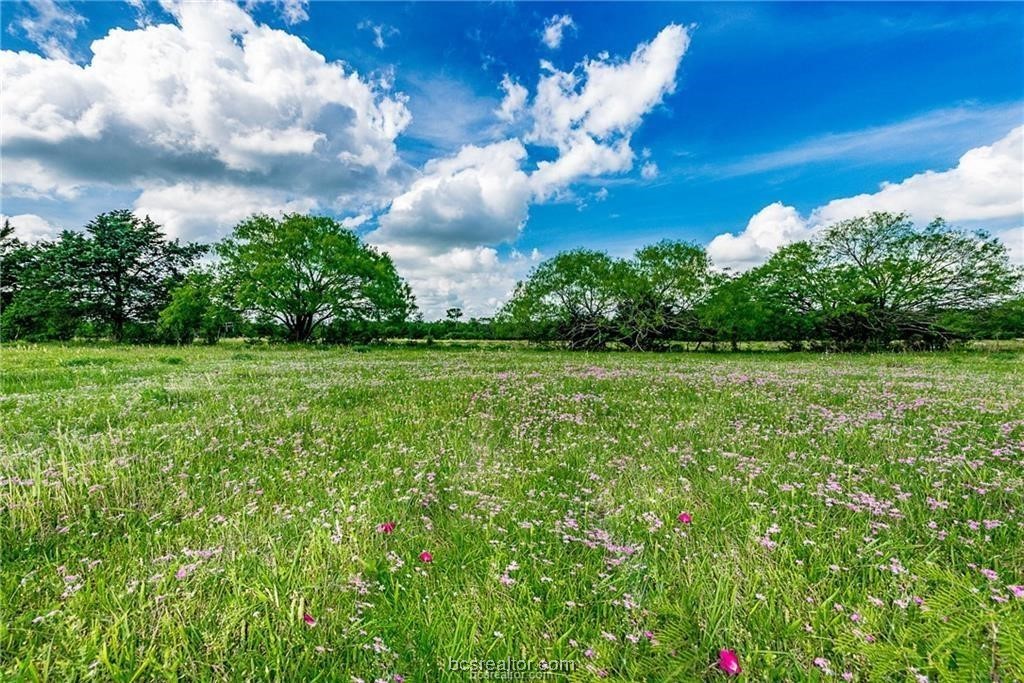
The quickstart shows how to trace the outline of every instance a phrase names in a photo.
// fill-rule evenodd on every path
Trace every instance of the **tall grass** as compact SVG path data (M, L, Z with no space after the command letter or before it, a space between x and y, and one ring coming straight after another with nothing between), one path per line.
M576 664L571 679L696 680L725 677L715 664L719 649L735 649L748 680L1023 680L1024 660L1024 356L1015 352L884 356L745 355L727 356L538 353L519 349L371 350L217 347L171 349L43 345L3 348L0 448L0 678L15 680L463 680L448 668L449 659L562 660Z

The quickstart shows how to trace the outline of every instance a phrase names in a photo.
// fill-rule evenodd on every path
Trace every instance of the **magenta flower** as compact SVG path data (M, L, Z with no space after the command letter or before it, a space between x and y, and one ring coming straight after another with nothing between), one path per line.
M731 676L739 675L742 671L737 654L734 650L723 649L719 651L718 660L718 666L727 674Z
M387 535L392 533L396 527L396 523L392 521L388 521L380 524L376 528L377 532L383 534Z
M310 627L314 627L318 621L308 613L303 613L303 620L306 625Z
M1024 598L1024 585L1009 585L1008 588L1013 594L1017 598Z
M688 525L692 523L692 517L690 513L686 512L681 512L677 518L679 522L685 525Z
M425 563L431 563L433 559L432 554L427 551L423 551L419 556L420 560Z

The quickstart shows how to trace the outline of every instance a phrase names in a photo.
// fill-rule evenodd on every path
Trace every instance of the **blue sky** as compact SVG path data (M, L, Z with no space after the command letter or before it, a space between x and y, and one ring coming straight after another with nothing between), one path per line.
M670 237L708 244L719 265L742 268L764 260L776 246L809 235L823 223L861 210L898 209L924 221L933 209L968 227L987 227L1020 250L1022 215L1020 128L1024 120L1024 4L385 3L263 2L222 11L213 3L198 5L39 1L1 4L6 93L5 116L3 213L34 237L81 225L98 211L124 206L147 210L183 238L212 240L224 235L242 211L315 210L345 218L369 240L392 252L430 318L451 304L487 315L538 259L581 245L624 255L644 243ZM521 105L502 119L505 79L523 89ZM319 58L340 68L304 87ZM169 62L152 55L179 42L193 47ZM541 79L558 75L560 88L547 100L538 96ZM304 102L292 108L279 93L300 86ZM218 72L228 63L240 71L227 87ZM611 80L605 88L585 67L587 59ZM545 162L558 167L554 181L534 172ZM109 60L92 56L93 40L108 46ZM239 95L216 102L219 88L238 86ZM254 57L281 62L255 73ZM380 122L360 129L352 114ZM351 93L337 74L359 80Z

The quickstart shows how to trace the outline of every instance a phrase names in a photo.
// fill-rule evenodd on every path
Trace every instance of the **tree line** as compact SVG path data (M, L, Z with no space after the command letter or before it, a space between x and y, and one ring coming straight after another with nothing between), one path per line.
M594 350L616 345L638 350L662 350L679 341L737 346L742 341L780 341L792 348L814 347L841 350L863 350L893 348L940 348L967 338L1012 338L1024 336L1024 299L1021 295L1021 271L1010 264L1005 246L984 232L965 232L938 220L918 231L905 214L876 213L830 225L816 239L784 246L763 265L738 275L714 269L704 249L694 244L666 241L639 249L631 259L614 259L601 252L583 249L561 253L541 265L517 289L501 314L518 323L524 334L538 341L558 340L572 348Z
M106 338L124 342L211 343L224 336L336 343L363 343L396 338L522 339L579 349L625 348L648 351L669 349L680 343L738 346L743 341L780 341L790 346L841 349L940 348L960 339L1024 337L1024 302L1021 270L1011 265L1004 245L985 233L957 230L938 220L919 231L905 215L877 213L829 226L816 239L783 247L762 266L739 274L716 269L701 246L668 240L639 249L631 258L619 259L586 248L560 253L535 268L493 318L464 320L460 308L448 309L445 321L422 321L409 285L399 276L391 259L330 217L292 214L278 218L256 215L239 223L228 238L212 246L167 239L159 225L126 209L100 214L80 231L64 231L56 239L28 244L15 238L9 223L0 230L0 338L7 340Z

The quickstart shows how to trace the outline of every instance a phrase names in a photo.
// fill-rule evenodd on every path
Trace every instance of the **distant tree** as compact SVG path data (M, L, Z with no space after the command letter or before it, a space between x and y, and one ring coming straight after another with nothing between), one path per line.
M708 295L712 280L709 260L703 248L686 242L663 241L639 249L632 260L623 263L621 267L622 279L618 286L620 298L615 317L619 340L632 349L647 350L663 348L672 340L697 335L699 324L696 309Z
M86 239L81 233L65 231L54 241L39 241L31 244L9 239L4 246L4 304L0 326L0 334L5 339L43 340L48 339L71 339L87 318L88 306L86 299L88 280L83 276L86 266L84 260Z
M100 214L86 226L85 233L64 231L56 241L25 245L12 238L7 230L3 240L4 278L3 297L5 334L33 338L69 338L84 321L92 321L108 328L116 340L123 339L127 323L152 324L166 302L170 286L180 278L206 247L166 241L159 226L147 218L140 219L127 210Z
M275 320L285 327L292 341L305 341L322 325L332 320L405 320L416 307L410 289L398 275L389 256L363 244L355 234L330 217L292 214L277 219L262 214L238 223L231 237L218 247L227 284L234 299L244 312Z
M109 325L114 340L120 340L124 337L125 325L130 322L153 323L168 301L170 289L208 248L197 244L181 244L176 240L167 240L160 226L147 217L139 218L128 210L117 210L99 215L84 227L88 239L76 242L78 253L74 256L79 266L75 273L83 285L81 295L90 315L100 322Z
M809 340L818 338L823 319L835 309L835 304L831 297L830 276L820 268L817 250L808 242L798 242L781 248L764 264L745 274L743 281L747 292L758 305L762 323L762 339L785 342L792 348L800 348Z
M864 345L902 339L924 344L944 344L954 331L939 325L942 310L975 309L992 305L1012 294L1019 277L1009 263L1005 246L984 232L969 233L951 228L939 218L922 230L916 230L906 214L873 213L867 216L839 222L826 230L818 246L820 259L824 268L832 274L832 294L839 312L828 321L836 338Z
M601 252L580 249L561 253L537 266L527 280L518 284L510 300L502 310L502 315L517 324L526 337L536 341L561 340L573 349L599 349L616 339L617 333L614 322L626 275L624 266Z
M6 218L0 228L0 313L13 299L19 288L23 272L30 258L30 248L16 237L14 227Z
M461 308L454 307L446 309L446 317L447 321L454 323L459 321L463 316L463 312Z
M713 277L714 282L706 299L699 305L698 314L702 332L715 341L728 342L734 351L738 349L739 342L765 338L766 330L766 309L763 302L758 299L754 282L748 274L734 276L719 274Z
M1011 296L1020 280L1020 273L1009 264L1005 246L982 231L970 233L951 228L938 219L923 229L916 230L906 214L873 213L868 216L842 221L825 229L816 241L785 246L750 277L780 334L790 341L817 337L842 348L884 347L897 339L915 346L943 346L961 334L942 322L948 311L970 311L996 305Z
M224 300L223 294L213 273L208 271L197 271L188 274L182 282L171 291L169 304L160 312L158 330L162 338L181 344L191 343L197 336L207 343L215 343L224 329L239 322L239 317Z

